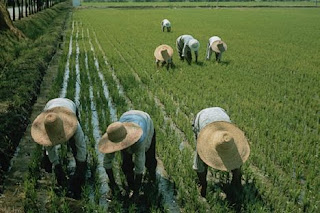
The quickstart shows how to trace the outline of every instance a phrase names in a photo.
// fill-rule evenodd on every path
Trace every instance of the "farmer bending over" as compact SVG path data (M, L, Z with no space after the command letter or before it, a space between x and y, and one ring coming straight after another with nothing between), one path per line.
M210 37L207 45L207 52L206 59L209 60L210 60L213 51L215 53L215 57L217 62L220 62L222 57L223 51L224 53L227 49L227 46L225 42L222 41L220 37L216 36Z
M57 150L57 145L67 143L71 146L72 152L76 161L76 169L74 174L71 179L70 188L74 198L79 199L81 194L81 188L85 182L85 176L87 164L86 159L87 153L86 144L83 132L77 117L77 109L74 102L66 98L57 98L49 101L46 105L42 113L37 116L32 125L31 132L32 137L36 143L45 146L47 156L52 164L54 165L54 170L58 184L63 187L68 186L66 175L62 167Z
M161 23L162 31L163 33L166 28L168 33L169 32L171 31L171 24L169 20L168 19L164 19Z
M201 110L197 115L193 123L193 129L196 139L196 153L193 168L197 173L200 184L200 192L202 197L206 197L207 182L206 178L207 174L208 166L223 171L232 171L232 177L231 186L235 189L241 189L241 166L248 158L250 152L250 148L247 140L243 132L231 122L229 117L223 109L219 107L213 107Z
M199 41L195 39L190 35L181 35L183 36L179 36L176 41L176 47L179 53L180 59L182 60L186 59L189 65L191 64L192 58L192 51L194 51L195 55L195 62L198 62L198 52L200 45Z
M159 64L160 62L163 67L166 63L167 65L167 70L168 70L170 65L172 69L173 64L172 60L173 50L169 45L164 44L157 47L154 52L154 57L155 55L157 67L159 67Z
M148 113L137 110L131 110L126 112L120 117L119 121L113 123L108 126L106 132L102 137L99 143L99 151L103 153L107 153L104 158L104 166L110 182L111 191L114 193L118 188L113 174L112 165L112 161L114 157L114 153L117 151L121 151L122 161L122 170L125 175L129 189L129 198L133 199L134 202L138 201L139 192L141 185L144 168L146 166L148 170L150 180L154 182L156 175L156 170L157 162L155 154L156 136L153 122Z

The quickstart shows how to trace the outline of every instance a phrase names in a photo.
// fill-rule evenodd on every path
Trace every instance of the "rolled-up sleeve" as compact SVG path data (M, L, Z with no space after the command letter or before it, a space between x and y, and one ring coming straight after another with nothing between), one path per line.
M50 161L53 165L55 165L59 164L59 156L57 152L57 146L49 146L45 147L45 148L48 155L48 157Z
M182 52L182 56L185 57L186 55L187 48L187 44L185 41Z
M82 162L86 161L87 153L87 149L86 145L85 138L84 134L79 122L78 121L78 126L74 136L75 142L75 144L77 151L76 159L81 162Z
M193 168L196 172L200 173L204 172L207 166L201 159L199 155L197 154L197 150L194 154L194 159Z

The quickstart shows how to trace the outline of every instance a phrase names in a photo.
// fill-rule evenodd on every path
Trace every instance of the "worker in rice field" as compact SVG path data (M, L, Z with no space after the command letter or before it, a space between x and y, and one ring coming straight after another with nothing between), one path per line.
M208 167L209 166L215 169L223 171L232 171L232 179L231 183L232 189L241 189L241 165L248 159L250 152L249 144L244 134L236 125L232 124L230 119L225 110L219 107L213 107L201 110L197 115L193 123L193 130L195 134L196 142L196 154L194 160L193 168L197 173L199 180L200 192L202 197L206 197L207 185L207 179L206 179Z
M172 68L173 66L172 58L173 54L173 48L168 45L164 44L157 47L154 52L154 57L155 55L157 67L159 67L159 63L161 63L161 66L167 65L167 71L171 65L171 67Z
M217 62L220 62L222 57L223 51L224 53L227 49L227 46L225 42L221 40L221 38L217 36L212 36L209 40L207 46L207 51L206 59L209 60L210 60L213 51L215 54L215 58Z
M180 59L182 60L186 59L189 65L191 64L192 58L192 51L194 51L195 55L195 62L198 62L198 52L200 45L199 41L195 39L190 35L182 35L178 37L176 41L176 47L179 53Z
M168 19L163 19L165 20L162 20L161 24L162 30L163 33L166 28L167 32L170 32L171 30L171 24L169 20Z
M110 182L109 182L112 193L115 193L118 189L114 176L112 168L112 163L115 151L121 151L122 161L122 170L125 175L127 181L128 187L127 191L130 197L134 202L138 201L139 196L139 192L141 185L145 165L148 170L148 176L150 181L156 181L156 170L157 162L155 154L156 139L156 135L152 120L147 112L136 110L131 110L126 112L120 117L119 121L113 123L108 126L106 132L102 137L99 143L99 152L106 153L104 157L104 166Z
M87 153L85 137L77 115L77 108L74 102L66 98L56 98L47 102L42 113L37 116L32 125L31 130L31 135L35 142L45 147L45 157L49 158L50 163L49 167L54 166L54 171L58 184L63 187L69 186L69 189L72 197L79 199L81 195L81 188L85 183L85 177L87 165L86 159L87 157ZM71 177L69 182L66 174L63 169L59 158L59 154L57 148L65 143L70 146L76 161L76 169L73 176Z

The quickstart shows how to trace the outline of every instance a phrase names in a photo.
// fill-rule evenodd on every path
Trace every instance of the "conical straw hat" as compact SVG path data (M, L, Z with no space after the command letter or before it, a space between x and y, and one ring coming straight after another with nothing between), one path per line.
M213 42L211 46L211 49L215 52L220 53L221 51L221 53L227 50L227 44L224 42L220 40Z
M99 151L103 153L111 153L122 150L132 145L137 142L140 138L142 136L143 132L142 128L138 125L132 122L114 122L108 126L106 132L102 137L99 142L98 147L99 147Z
M233 124L228 122L220 121L218 122L214 122L209 124L202 129L197 140L197 151L201 159L208 165L213 168L224 171L230 171L234 169L238 168L248 159L250 152L250 148L247 140L243 132L237 127Z
M164 44L159 46L155 49L154 54L155 58L158 60L162 61L166 61L166 62L170 59L171 59L173 55L173 51L172 47L171 47L168 45Z
M200 44L198 40L196 39L191 39L188 43L188 45L192 51L198 51L200 47Z
M31 128L31 135L35 142L41 145L46 146L54 146L66 142L73 136L76 131L78 125L78 121L76 115L70 110L64 107L56 107L51 109L50 109L41 113L37 117L34 121Z

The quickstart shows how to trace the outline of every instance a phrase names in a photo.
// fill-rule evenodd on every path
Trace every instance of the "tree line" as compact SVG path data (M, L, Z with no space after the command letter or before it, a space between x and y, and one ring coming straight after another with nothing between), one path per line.
M64 1L65 0L0 0L5 4L7 8L11 7L12 8L17 8L15 9L12 9L12 20L15 21L16 17L16 9L17 9L18 14L18 18L19 20L24 17L28 17L27 16L38 12L44 9L51 7L57 3Z

